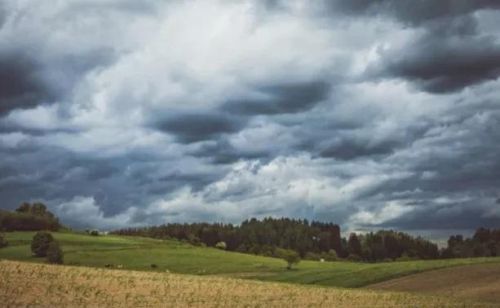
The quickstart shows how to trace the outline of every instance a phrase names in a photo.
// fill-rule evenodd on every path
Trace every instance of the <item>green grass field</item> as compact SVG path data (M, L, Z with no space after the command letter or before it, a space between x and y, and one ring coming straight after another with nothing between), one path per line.
M60 242L64 251L65 264L86 266L102 268L107 264L120 265L125 269L205 275L213 275L269 281L342 287L360 287L394 278L428 270L460 265L491 263L500 263L500 258L482 258L378 263L326 262L303 261L292 270L286 270L284 261L279 259L222 251L214 248L196 247L173 240L166 241L135 237L109 236L103 236L95 237L84 234L66 233L53 233L54 237ZM0 249L0 259L16 260L34 262L46 262L42 259L31 257L30 243L35 232L13 232L4 234L9 242L9 247ZM151 264L157 264L157 269L151 269Z

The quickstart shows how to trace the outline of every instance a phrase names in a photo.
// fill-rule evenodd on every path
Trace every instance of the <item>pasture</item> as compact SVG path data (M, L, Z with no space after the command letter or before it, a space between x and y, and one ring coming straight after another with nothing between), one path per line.
M64 253L65 264L70 265L102 268L109 264L128 270L150 271L202 275L215 275L234 278L241 278L265 281L340 287L359 287L429 270L471 264L500 263L500 258L482 258L439 260L374 263L330 262L302 261L292 270L285 270L285 261L278 259L224 251L213 248L198 247L172 240L158 240L138 237L106 236L95 236L73 233L53 233L54 237L61 243ZM0 259L45 263L45 260L31 257L30 244L34 232L13 232L4 234L11 245L0 250ZM157 268L151 268L152 263Z

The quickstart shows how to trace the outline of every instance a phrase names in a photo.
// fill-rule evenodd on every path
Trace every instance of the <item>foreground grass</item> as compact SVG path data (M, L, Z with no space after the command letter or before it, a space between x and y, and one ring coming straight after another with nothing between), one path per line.
M81 265L102 268L107 264L121 265L125 269L148 271L156 271L188 274L207 275L220 275L232 277L269 281L344 287L359 287L386 280L424 271L435 269L461 265L489 263L500 263L500 258L484 258L441 260L377 263L373 264L344 262L326 262L302 261L295 269L290 271L285 269L285 262L279 259L223 251L212 248L196 247L176 241L163 241L137 237L103 236L95 237L83 234L67 233L53 233L54 237L60 242L65 254L65 264L72 265ZM30 250L30 242L35 232L14 232L5 234L11 246L0 249L0 258L4 259L37 262L44 262L43 259L32 258ZM155 264L158 268L152 269L150 264Z
M372 285L366 287L370 289L391 291L414 292L447 296L457 298L464 298L491 302L496 303L500 306L500 264L477 264L472 265L435 270L386 281Z
M150 306L167 307L342 307L490 307L486 304L470 302L460 302L447 298L375 291L338 289L252 281L218 277L205 277L164 273L153 273L134 271L120 271L79 267L49 265L10 261L0 261L0 301L3 307L36 306L51 307L101 307L105 306L138 307Z

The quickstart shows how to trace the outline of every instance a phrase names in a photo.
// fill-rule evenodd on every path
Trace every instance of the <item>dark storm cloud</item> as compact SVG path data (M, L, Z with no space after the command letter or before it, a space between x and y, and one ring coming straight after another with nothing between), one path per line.
M437 205L433 207L423 206L399 218L391 220L375 226L385 228L395 228L399 229L403 228L407 230L417 230L428 229L432 230L441 229L464 230L473 230L479 226L490 228L496 228L500 223L500 217L485 215L484 209L477 209L478 204L470 203L460 203L458 202L445 205Z
M420 229L465 229L472 230L479 226L493 226L500 222L500 215L495 210L500 184L500 147L497 141L500 137L497 127L500 127L500 113L495 109L482 111L482 115L478 115L474 108L457 108L456 113L460 115L459 119L439 134L432 137L437 139L430 143L423 142L424 137L405 152L418 151L421 146L426 149L424 156L403 155L396 153L393 157L385 160L393 166L412 172L412 176L386 181L383 185L363 196L366 200L379 201L400 200L405 204L414 208L413 210L398 218L382 223L381 227ZM454 134L460 130L463 134Z
M370 145L366 142L357 141L353 139L346 139L335 143L321 150L320 155L322 157L331 157L336 158L342 160L349 160L361 157L385 155L393 153L394 149L396 148L397 144L396 142L387 142L374 145Z
M185 143L190 143L215 138L220 135L236 132L243 128L245 124L245 119L224 114L221 113L209 112L177 113L173 112L157 120L153 124L157 129L174 135L178 141Z
M257 159L264 161L275 155L270 151L248 150L242 150L236 148L228 142L226 138L221 137L201 144L199 148L187 152L195 157L208 159L215 164L230 164L240 160L246 160Z
M7 113L13 109L22 108L29 108L48 101L53 98L54 94L51 88L44 81L39 65L29 58L18 53L4 52L0 52L0 115Z
M393 51L385 55L385 70L389 76L394 76L411 81L424 90L433 93L443 93L461 90L465 87L486 81L497 79L500 75L500 45L495 37L486 35L456 34L440 36L438 31L429 31L426 35L400 50ZM449 29L450 25L440 25ZM469 31L464 28L457 31Z
M499 1L408 1L386 0L364 1L249 1L246 5L225 1L89 1L77 0L47 6L10 0L0 3L0 193L3 208L14 209L21 201L44 200L73 226L122 226L170 221L217 220L240 221L254 215L272 215L335 221L347 228L395 227L399 229L474 228L498 223L500 175L500 123L498 98L500 54L497 20Z
M260 98L244 98L228 101L222 108L232 113L246 115L256 115L265 114L270 115L274 114L293 113L308 110L323 99L327 98L330 90L330 85L325 82L308 82L304 83L293 83L260 87L255 90L259 93Z
M384 53L383 70L388 76L401 78L414 83L420 88L431 93L442 93L453 92L485 81L498 79L500 72L500 48L498 37L477 32L477 17L471 14L479 10L500 10L500 1L452 1L434 1L430 0L418 1L407 1L385 0L370 1L356 0L326 2L326 6L330 7L333 14L346 14L354 16L375 16L392 17L404 24L411 27L421 27L426 33L419 38L411 41L403 48Z
M500 9L500 2L493 0L480 0L476 1L460 0L442 0L438 1L432 0L421 0L417 1L409 0L376 0L372 1L362 0L353 0L349 1L335 0L333 1L324 1L323 4L331 9L331 13L340 14L374 16L386 16L393 17L405 24L417 26L423 23L441 18L451 18L467 14L482 9Z

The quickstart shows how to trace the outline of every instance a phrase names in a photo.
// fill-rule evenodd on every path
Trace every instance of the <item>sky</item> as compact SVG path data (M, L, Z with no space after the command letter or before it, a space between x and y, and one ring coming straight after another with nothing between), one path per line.
M345 230L395 229L422 234L449 234L500 225L500 1L490 0L371 0L317 0L168 1L154 0L55 0L47 1L1 0L0 11L0 208L14 210L22 201L43 201L63 222L73 227L110 229L177 222L199 221L237 223L252 217L287 217L336 222Z

